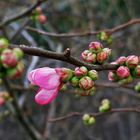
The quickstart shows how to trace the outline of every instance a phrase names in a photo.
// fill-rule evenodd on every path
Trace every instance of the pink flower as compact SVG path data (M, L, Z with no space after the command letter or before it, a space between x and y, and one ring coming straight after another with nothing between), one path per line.
M108 76L109 81L115 81L116 79L115 78L116 74L112 71L109 71Z
M39 91L38 92L35 97L35 100L38 104L43 105L50 103L53 99L55 99L57 95L60 88L61 80L61 76L57 73L55 69L47 67L42 67L44 68L39 68L34 70L29 73L28 78L31 83L40 87Z
M104 51L100 52L97 54L97 61L102 64L103 63L107 60L108 56L108 52Z
M130 71L129 71L128 67L124 66L120 66L117 70L117 75L121 78L126 78L130 75Z
M86 50L81 53L81 58L84 60L86 60L87 56L90 52L89 50Z
M96 54L95 54L91 52L89 53L88 54L85 61L91 63L93 63L93 65L96 61Z

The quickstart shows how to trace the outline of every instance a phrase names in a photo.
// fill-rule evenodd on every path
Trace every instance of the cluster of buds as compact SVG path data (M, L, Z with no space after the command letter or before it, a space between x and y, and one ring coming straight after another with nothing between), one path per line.
M21 76L21 73L22 75L24 69L24 65L22 61L21 60L23 56L23 54L22 50L18 48L10 49L8 47L9 44L7 39L4 38L0 38L0 72L1 70L0 77L6 76L5 75L11 78L16 78L20 76Z
M139 57L134 55L131 55L127 57L123 56L119 57L116 61L111 63L111 64L115 64L120 66L116 69L118 70L109 71L108 78L111 81L116 81L120 84L128 84L132 82L133 80L133 78L138 77L140 77L140 70Z
M89 46L88 50L83 51L81 55L81 58L86 62L93 64L103 64L109 57L111 53L111 49L107 48L103 48L103 45L99 42L91 42L89 45Z
M108 34L106 34L108 33L103 31L101 32L97 35L97 37L98 39L109 44L113 43L112 42L112 36Z
M11 100L11 98L9 94L10 93L4 92L6 91L1 91L0 94L0 106L3 106L6 102L7 101Z
M91 116L88 114L84 114L82 118L84 124L88 126L90 126L96 123L96 119L92 116Z
M36 20L43 24L46 23L47 19L48 18L44 15L42 10L41 7L37 7L33 13L32 14L31 19Z
M94 95L95 88L94 85L95 84L94 81L97 80L98 76L98 72L95 70L88 70L86 67L82 66L80 67L76 67L74 72L74 76L72 77L70 81L73 87L77 87L76 88L77 95L78 94L82 96L85 96Z
M103 99L101 103L101 106L99 108L99 112L106 112L110 110L111 109L111 105L109 100L107 99Z

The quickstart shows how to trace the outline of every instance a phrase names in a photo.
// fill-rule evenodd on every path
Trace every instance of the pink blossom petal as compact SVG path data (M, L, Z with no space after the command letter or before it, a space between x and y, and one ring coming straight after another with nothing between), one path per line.
M35 100L38 104L43 105L47 104L53 101L56 97L58 93L58 88L57 88L53 90L40 89L38 92L35 97Z

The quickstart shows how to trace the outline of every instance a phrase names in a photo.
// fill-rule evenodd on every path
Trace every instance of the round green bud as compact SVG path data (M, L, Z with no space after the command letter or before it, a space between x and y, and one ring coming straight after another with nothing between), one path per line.
M106 112L110 110L110 105L109 104L105 104L99 107L99 112Z
M76 87L79 86L79 78L75 76L73 77L72 78L70 82L72 85L72 86Z
M90 70L88 73L88 75L91 79L92 77L92 80L97 80L98 78L98 72L95 70Z
M88 121L88 124L91 125L95 124L96 123L96 119L94 117L90 117Z
M16 56L19 61L22 57L23 58L24 53L23 52L20 48L15 48L14 47L13 52Z
M84 122L85 121L88 121L90 119L90 115L88 114L84 114L82 118Z

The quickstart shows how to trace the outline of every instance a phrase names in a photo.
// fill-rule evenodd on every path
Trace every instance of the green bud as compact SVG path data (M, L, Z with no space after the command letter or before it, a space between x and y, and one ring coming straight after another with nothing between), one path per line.
M90 115L88 114L84 114L82 118L84 122L85 121L88 121L90 119Z
M73 77L72 77L71 81L70 81L72 85L72 86L76 87L79 86L79 78L75 76Z
M109 104L105 104L99 107L99 112L106 112L110 110L110 105Z
M88 73L88 75L91 79L92 77L92 80L97 80L98 78L98 72L95 70L90 70Z
M140 92L140 82L138 82L135 86L135 88L134 86L135 91Z
M5 38L0 38L0 51L1 53L4 49L8 48L9 44L9 41Z
M23 56L24 55L23 51L19 48L15 48L14 47L13 52L16 56L19 61Z
M88 124L91 125L95 124L96 121L94 117L90 117L88 121Z

